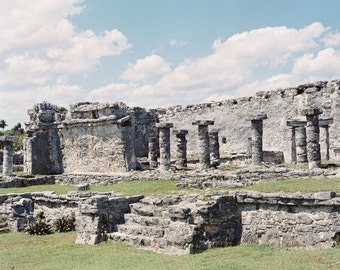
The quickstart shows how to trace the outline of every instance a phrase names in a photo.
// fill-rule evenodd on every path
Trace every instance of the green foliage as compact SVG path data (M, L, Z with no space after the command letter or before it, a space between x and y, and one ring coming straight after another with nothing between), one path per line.
M43 212L39 212L41 213L37 214L33 222L29 224L30 225L26 228L26 232L32 235L44 235L51 234L53 233L52 226L46 222L44 213Z
M0 128L4 129L3 130L4 132L5 127L8 126L5 120L1 119L0 122Z
M25 133L20 123L17 123L12 129L8 130L5 131L4 128L7 126L6 121L2 120L0 120L0 126L0 127L4 130L0 131L0 136L5 136L3 135L10 136L15 136L16 138L13 145L14 151L19 151L23 149L23 141L27 135ZM3 143L0 143L0 148L3 148ZM1 122L1 121L5 121L3 122Z
M75 229L75 223L76 219L74 213L71 214L73 215L67 216L63 216L58 218L54 221L53 226L56 232L65 232L74 231Z

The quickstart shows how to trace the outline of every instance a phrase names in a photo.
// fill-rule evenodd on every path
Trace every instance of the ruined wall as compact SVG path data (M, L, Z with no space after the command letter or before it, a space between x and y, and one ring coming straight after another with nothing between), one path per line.
M335 246L340 236L340 196L333 192L322 192L311 194L307 194L295 193L291 194L279 193L266 194L254 192L240 191L236 196L240 206L239 211L241 216L242 230L242 236L241 243L254 244L263 244L278 247L304 248L313 249L327 248Z
M173 129L190 131L186 136L187 142L188 160L198 159L198 154L197 140L198 134L197 126L191 124L200 120L213 120L215 124L208 129L218 131L221 158L249 155L249 141L251 126L248 116L264 112L269 118L263 121L263 149L268 153L282 153L286 162L291 162L292 134L290 127L287 127L287 120L305 120L301 113L307 104L320 107L323 111L322 119L330 118L334 120L329 129L330 159L339 159L339 155L333 150L340 147L340 139L337 135L337 131L340 127L340 81L332 81L301 85L296 87L265 92L259 92L254 96L195 105L190 105L184 108L177 106L162 109L148 110L139 107L131 108L122 103L79 103L71 106L69 111L50 104L46 102L34 106L33 110L29 111L30 121L27 125L29 136L25 144L25 170L29 173L46 174L68 172L96 172L107 173L119 171L126 171L137 168L135 157L148 157L148 131L157 122L174 124ZM322 127L320 131L321 155L325 159L325 132ZM176 146L176 137L171 133L171 156L175 160Z
M51 125L50 128L37 130L34 134L24 139L24 172L30 174L58 174L63 172L61 151L59 138L57 129L55 125Z
M340 85L339 81L334 81L330 82L319 82L311 84L302 85L294 88L281 89L265 92L259 92L254 96L195 105L190 105L184 108L180 106L175 106L163 110L159 110L160 116L160 122L170 122L174 123L174 129L186 129L190 131L187 136L188 144L189 157L195 157L197 152L197 126L193 126L192 122L205 119L214 120L215 124L208 128L219 131L221 155L225 157L233 153L246 153L248 146L248 137L250 137L250 121L246 120L249 115L263 112L267 114L268 119L264 120L263 149L269 151L282 151L286 162L291 161L291 132L286 125L286 121L290 119L298 119L305 120L305 117L301 116L301 111L306 104L307 99L306 90L312 91L312 98L308 99L309 104L322 108L323 113L319 118L325 118L334 117L334 124L329 128L330 138L330 144L331 148L340 146L340 139L337 135L337 131L340 126ZM175 157L175 136L172 136L172 156ZM331 150L331 159L335 157L335 153ZM321 131L321 140L325 139ZM324 157L324 149L321 149Z
M52 174L76 172L81 173L107 173L122 172L137 169L136 148L141 155L147 155L146 149L147 141L146 137L148 127L156 121L155 115L142 109L132 110L122 103L79 103L70 106L70 110L62 109L47 102L43 103L34 105L33 109L29 110L30 122L26 124L29 136L24 143L25 150L24 163L25 172L32 174Z
M186 254L199 252L211 248L242 244L263 244L278 247L317 249L334 247L339 240L340 234L340 196L334 192L321 192L312 194L290 193L263 193L248 191L225 192L212 197L204 197L198 194L157 196L116 197L114 193L81 193L73 192L66 195L57 195L51 192L43 192L0 195L0 224L5 223L13 231L23 231L37 213L44 212L47 221L52 222L58 218L74 213L76 219L78 233L76 243L91 244L99 243L109 238L137 245L146 246L156 251L175 254Z
M65 173L74 172L88 172L105 173L127 171L136 168L136 162L132 118L128 111L128 108L123 104L119 104L80 103L70 107L69 116L58 125L59 135L62 147L63 167Z
M33 109L27 110L31 120L26 125L26 129L28 136L23 142L24 148L24 172L30 174L57 174L63 172L62 164L61 147L56 123L62 121L65 117L66 109L62 107L58 107L47 102L45 102L34 105Z

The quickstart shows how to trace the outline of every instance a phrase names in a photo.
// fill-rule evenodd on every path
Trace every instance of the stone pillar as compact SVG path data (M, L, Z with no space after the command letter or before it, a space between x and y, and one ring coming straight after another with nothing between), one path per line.
M263 120L267 119L267 115L265 113L261 113L259 114L250 116L248 119L251 123L251 127L252 131L251 130L252 144L252 164L255 165L260 163L263 162Z
M13 144L15 140L15 137L13 136L2 136L0 139L1 142L4 142L3 163L3 174L4 176L8 176L12 175L13 169Z
M159 145L158 134L158 130L154 128L150 128L148 132L148 156L149 164L151 168L156 168L158 164L157 165L157 161L159 154Z
M220 149L219 140L218 131L211 131L209 134L210 146L210 150L211 166L215 167L219 165L220 165Z
M188 134L188 130L173 130L173 133L176 137L177 149L176 151L177 155L176 162L176 166L178 169L182 169L187 167L187 145L186 134Z
M305 126L297 126L299 127L295 127L296 145L296 163L299 164L305 164L308 162L307 155L307 145L306 134L306 130Z
M170 161L171 163L170 156L170 128L174 127L173 126L173 123L157 123L156 122L155 127L157 127L159 131L159 138L160 158L160 170L162 171L166 171L170 169Z
M298 164L306 164L307 162L307 156L306 135L306 129L305 127L307 123L306 121L296 120L288 120L287 122L287 126L291 127L292 131L292 147L291 151L292 161Z
M320 145L321 151L321 155L324 155L325 160L329 160L330 158L329 149L330 151L329 132L329 127L332 123L333 125L333 119L331 118L327 119L319 119L320 134L322 130L323 132L323 136L320 136L320 144L322 143L321 147Z
M214 121L210 120L199 120L192 123L194 125L198 125L198 135L199 165L200 169L205 169L210 168L210 148L209 133L208 126L214 124Z
M296 136L295 127L290 127L291 133L291 162L293 163L297 163L297 159L296 146Z
M321 166L321 157L319 139L319 124L318 115L322 114L322 110L316 107L312 108L302 109L302 115L306 116L307 123L306 127L307 143L307 153L308 163L309 169L318 168L322 167Z

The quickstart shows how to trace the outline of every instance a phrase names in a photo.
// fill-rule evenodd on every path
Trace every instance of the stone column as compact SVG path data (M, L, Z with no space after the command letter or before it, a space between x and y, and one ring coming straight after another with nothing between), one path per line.
M293 163L297 163L297 159L296 146L296 136L295 127L290 127L291 133L291 162Z
M173 123L157 123L156 122L155 127L157 127L159 131L159 138L160 158L160 170L163 171L168 171L170 168L170 161L171 163L170 156L170 128L174 127L173 126Z
M210 150L211 166L215 167L219 165L220 165L220 149L219 140L218 131L211 131L209 134L210 146Z
M150 128L148 132L148 156L149 164L151 168L156 168L158 164L157 165L157 161L159 154L159 149L158 130L155 128Z
M248 119L251 123L251 127L252 131L251 130L252 144L252 164L255 165L260 163L263 162L263 120L267 119L267 115L265 113L261 113L259 114L250 116Z
M208 126L214 124L214 121L210 120L199 120L192 123L194 125L198 125L198 135L199 165L200 169L205 169L210 168L210 150L209 133Z
M294 162L298 164L306 164L307 162L307 156L306 135L306 129L305 127L307 123L306 121L296 120L288 120L287 122L287 126L291 127L292 131L292 162Z
M173 133L176 137L177 149L176 153L177 153L176 163L176 167L179 169L182 169L187 167L187 145L186 134L188 134L188 130L173 130Z
M306 116L307 123L306 127L307 143L307 153L308 163L309 169L318 168L322 167L321 166L321 159L319 139L319 124L318 115L322 114L322 110L316 107L312 108L302 109L302 115Z
M13 169L13 144L15 140L15 137L13 136L2 136L1 138L0 136L0 141L4 142L3 162L3 175L8 176L12 175Z
M329 132L329 126L334 123L332 118L328 119L319 119L319 120L320 134L322 130L323 132L323 136L320 136L320 143L322 143L321 147L320 145L321 151L321 155L324 154L325 161L330 159L329 149L330 151Z
M307 155L307 145L306 134L306 130L305 126L299 126L295 128L296 144L296 163L299 164L305 164L308 162Z

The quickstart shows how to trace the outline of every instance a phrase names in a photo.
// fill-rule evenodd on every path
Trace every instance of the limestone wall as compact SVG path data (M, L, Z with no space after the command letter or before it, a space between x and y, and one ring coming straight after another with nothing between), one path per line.
M79 193L75 192L62 195L46 192L0 195L0 223L7 222L7 226L14 231L23 231L37 213L44 212L48 222L53 222L56 218L73 213L76 217L78 234L76 243L93 244L105 241L108 237L133 244L149 247L158 252L181 254L195 253L209 248L241 244L263 244L278 247L317 249L334 247L340 237L340 196L334 192L321 192L312 194L290 193L273 193L269 194L246 191L224 192L209 198L194 194L182 196L175 195L146 197L138 196L126 198L116 197L114 193Z
M269 118L263 121L264 127L263 148L267 151L282 151L286 162L291 161L291 153L290 149L291 141L291 132L286 125L286 121L290 119L297 119L306 120L301 114L301 111L307 102L323 109L323 113L319 118L326 118L333 117L334 121L329 130L331 148L340 146L340 139L337 131L340 127L340 81L333 81L331 82L320 82L298 86L293 88L281 89L265 92L258 92L255 96L194 105L190 105L183 108L180 106L175 106L164 110L160 110L160 122L170 122L174 123L174 129L185 129L189 130L189 134L187 135L189 156L190 158L197 156L197 126L193 126L192 122L199 120L214 120L215 124L208 128L219 131L221 156L228 156L232 153L247 153L248 143L248 137L250 137L250 121L246 121L249 115L264 112ZM173 157L175 157L175 135L172 140L173 151L172 149ZM306 92L307 88L311 94L312 98L308 98ZM325 149L321 144L323 157L325 157ZM335 153L331 150L331 159L335 157ZM321 133L321 142L325 139L322 131Z
M287 125L287 120L305 120L301 113L306 105L318 106L324 111L320 118L334 118L329 130L330 158L336 160L340 158L333 150L340 147L340 139L336 132L340 127L340 81L334 81L329 82L318 82L285 89L281 89L265 92L258 92L255 96L187 106L183 108L179 106L149 110L137 107L132 109L121 103L79 103L71 106L69 111L46 102L34 105L33 109L29 110L30 120L27 126L29 136L25 143L25 171L29 173L52 174L67 172L89 172L110 173L118 171L126 171L137 168L136 157L147 157L148 151L149 129L156 123L174 123L173 129L180 130L188 130L187 139L188 160L194 160L198 158L198 146L197 142L198 134L197 126L191 124L200 120L214 120L214 125L208 126L210 130L219 131L220 154L222 158L249 155L249 141L251 126L248 116L263 113L267 114L267 119L263 121L263 149L269 153L283 153L283 161L291 162L292 134L291 129ZM321 127L320 138L322 159L326 158L326 131ZM176 137L171 131L171 154L174 161L176 150ZM271 155L269 161L278 157Z
M270 245L276 247L304 248L315 249L334 247L340 236L340 195L333 192L322 192L306 195L300 193L290 194L278 193L266 194L246 191L240 192L236 195L241 216L242 230L242 236L241 243L260 244Z

